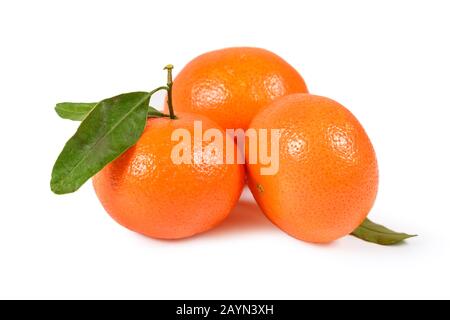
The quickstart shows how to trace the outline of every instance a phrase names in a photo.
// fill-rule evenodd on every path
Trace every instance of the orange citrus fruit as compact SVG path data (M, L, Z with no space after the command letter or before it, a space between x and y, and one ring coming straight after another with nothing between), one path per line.
M260 169L264 167L261 163L247 164L250 189L263 211L271 221L293 237L313 243L327 243L342 237L354 231L365 219L372 207L376 197L378 186L378 170L375 152L370 140L360 123L346 108L331 99L305 94L295 94L280 99L274 102L255 117L249 128L256 129L281 129L280 139L279 170L276 175L262 175Z
M264 49L243 47L218 50L201 55L190 62L181 71L174 81L173 90L173 102L178 111L197 113L204 115L216 122L226 129L235 129L239 128L246 129L252 119L259 111L263 107L278 98L293 93L307 93L308 91L304 81L300 74L290 65L277 55Z
M176 239L188 237L209 230L225 219L238 201L244 184L245 170L243 165L221 163L216 154L205 152L207 144L202 142L200 149L194 149L194 140L186 144L194 150L192 163L174 164L171 154L178 141L172 141L172 134L177 129L185 129L194 138L194 120L202 120L203 130L220 128L215 122L200 116L178 113L176 121L164 118L149 119L145 130L135 146L131 148L96 175L93 180L95 190L106 211L120 224L132 230L150 237L165 239ZM198 162L199 150L203 151L203 160ZM233 139L225 135L227 139Z

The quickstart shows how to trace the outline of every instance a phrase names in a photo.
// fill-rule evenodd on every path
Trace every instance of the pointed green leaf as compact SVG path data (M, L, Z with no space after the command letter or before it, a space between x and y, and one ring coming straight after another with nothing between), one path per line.
M65 102L61 103L58 103L55 108L56 112L61 118L76 121L83 121L89 113L98 103L80 103ZM148 108L148 117L151 118L169 117L169 116L160 111L150 106Z
M67 142L56 162L53 169L51 183L51 190L57 194L64 194L76 191L90 178L136 143L145 128L150 94L145 92L135 92L120 95L109 99L104 100L97 104L81 124L74 136Z
M387 228L381 225L377 224L367 219L351 234L354 236L365 241L382 245L393 245L401 242L405 240L417 236L403 233L398 233Z
M151 118L155 118L168 117L168 115L166 115L158 110L150 106L148 108L148 117Z
M63 103L58 103L55 108L56 113L62 118L76 121L80 121L84 120L89 113L98 103L77 103L65 102Z

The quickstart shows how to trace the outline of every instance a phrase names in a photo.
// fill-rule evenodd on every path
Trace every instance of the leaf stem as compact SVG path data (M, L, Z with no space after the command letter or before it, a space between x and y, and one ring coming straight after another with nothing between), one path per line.
M155 111L158 110L154 108L150 106L149 106L149 112L148 117L150 118L154 117L158 117L171 118L171 116L158 111L158 115L156 115L151 113ZM149 94L150 100L153 95L154 94L160 91L164 90L168 91L170 89L166 86L161 86L149 92Z
M176 116L174 112L172 97L172 92L173 82L172 71L174 67L174 66L169 64L163 69L166 70L167 70L167 86L168 98L167 102L170 116L170 119L174 120L175 118L176 120Z
M168 91L169 88L166 86L161 86L149 92L150 97L154 94L162 90L164 90Z

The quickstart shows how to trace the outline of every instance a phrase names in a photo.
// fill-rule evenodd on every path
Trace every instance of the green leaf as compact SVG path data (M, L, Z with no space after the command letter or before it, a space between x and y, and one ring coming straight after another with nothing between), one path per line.
M393 245L401 242L407 239L418 236L416 235L411 235L403 233L399 233L391 230L381 225L377 224L367 219L351 234L354 236L365 241L382 245Z
M90 178L136 143L145 128L150 94L145 92L133 92L106 99L97 104L81 124L74 136L66 144L54 166L51 181L51 190L57 194L64 194L76 191Z
M150 106L148 108L148 117L151 118L169 117L169 116Z
M98 103L77 103L65 102L63 103L58 103L55 108L56 113L62 118L76 121L80 121L84 120L89 113Z
M80 103L65 102L61 103L58 103L55 108L56 112L61 118L76 121L83 121L89 113L98 103ZM149 106L148 109L148 117L151 118L170 117L167 115L153 107Z

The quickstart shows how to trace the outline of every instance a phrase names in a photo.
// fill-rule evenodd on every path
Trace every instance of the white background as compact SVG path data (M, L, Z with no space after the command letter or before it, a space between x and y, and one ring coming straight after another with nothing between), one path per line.
M449 171L450 103L450 9L448 1L344 1L110 1L29 1L0 1L0 147L0 298L252 298L388 298L450 298L450 231ZM53 111L54 103L66 100L93 101L127 91L148 90L164 83L163 66L172 62L178 69L202 52L230 46L260 46L280 54L302 73L312 93L328 96L347 106L362 122L374 143L379 159L381 178L380 193L371 215L373 219L400 231L419 233L420 237L395 247L380 247L349 237L328 245L313 245L294 240L271 225L258 210L248 194L226 222L209 233L185 241L165 242L144 238L117 225L104 211L89 184L73 195L55 196L49 190L50 173L55 159L77 124L59 119Z

